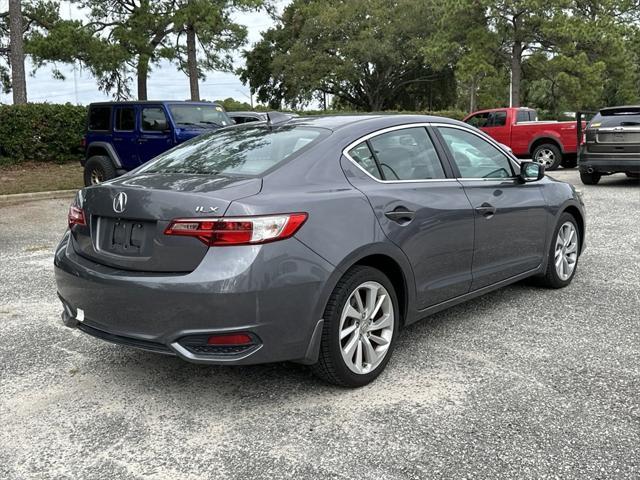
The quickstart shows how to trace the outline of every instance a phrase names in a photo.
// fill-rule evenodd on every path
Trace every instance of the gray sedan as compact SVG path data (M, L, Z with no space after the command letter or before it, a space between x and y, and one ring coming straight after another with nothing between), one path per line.
M585 244L585 210L580 196L570 185L545 177L542 165L518 161L483 133L459 121L427 116L377 115L288 118L280 114L266 122L234 126L198 137L164 153L122 177L81 190L69 210L69 227L55 253L55 271L65 324L102 339L202 363L239 365L290 360L310 365L321 378L343 386L361 386L375 379L387 365L401 328L448 307L528 277L536 277L543 286L560 289L571 282Z

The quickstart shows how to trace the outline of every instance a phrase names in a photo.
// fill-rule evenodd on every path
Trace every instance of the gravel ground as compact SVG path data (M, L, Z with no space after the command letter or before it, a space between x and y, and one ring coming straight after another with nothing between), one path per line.
M335 388L315 380L303 366L281 364L251 367L209 367L104 343L61 325L52 269L52 252L65 227L67 200L51 200L0 208L0 479L54 478L59 479L346 478L491 478L640 478L640 187L619 174L591 187L581 186L588 209L588 247L571 287L551 292L520 283L441 313L404 330L388 368L374 384L354 391ZM551 175L579 184L576 170Z

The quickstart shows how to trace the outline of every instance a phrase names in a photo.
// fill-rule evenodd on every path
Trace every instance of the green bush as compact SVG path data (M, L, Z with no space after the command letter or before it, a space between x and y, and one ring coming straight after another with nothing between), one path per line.
M81 151L80 143L85 129L87 111L87 107L65 104L33 103L24 105L0 105L0 162L7 163L17 163L25 161L58 162L80 159Z

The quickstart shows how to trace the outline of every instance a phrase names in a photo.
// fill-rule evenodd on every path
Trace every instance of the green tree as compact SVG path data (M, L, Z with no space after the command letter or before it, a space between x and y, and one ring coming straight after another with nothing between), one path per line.
M246 54L246 65L240 76L258 96L259 100L280 108L282 102L295 107L330 94L337 98L337 103L369 111L396 108L399 104L423 108L428 104L431 94L432 108L441 108L433 99L449 103L452 98L429 89L449 74L445 71L436 71L426 65L416 48L418 41L429 34L430 23L424 18L434 18L430 2L417 2L410 0L398 0L392 4L383 0L340 1L294 0L286 9L275 27L266 32L262 41ZM407 98L407 92L413 88L411 98ZM451 89L455 97L455 86Z

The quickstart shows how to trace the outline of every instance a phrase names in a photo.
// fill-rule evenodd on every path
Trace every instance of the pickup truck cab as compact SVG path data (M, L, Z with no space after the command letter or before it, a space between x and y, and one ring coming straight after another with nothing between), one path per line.
M87 129L84 139L85 154L81 164L84 168L84 179L85 185L97 184L113 178L139 166L163 152L202 133L234 124L221 105L209 102L155 101L133 101L129 102L108 102L94 103L89 106Z
M559 167L572 168L577 165L577 123L573 121L560 122L556 121L538 121L537 111L529 108L500 108L474 112L465 118L465 122L480 129L497 141L509 147L516 156L531 158L535 161L544 165L547 170L553 170Z

